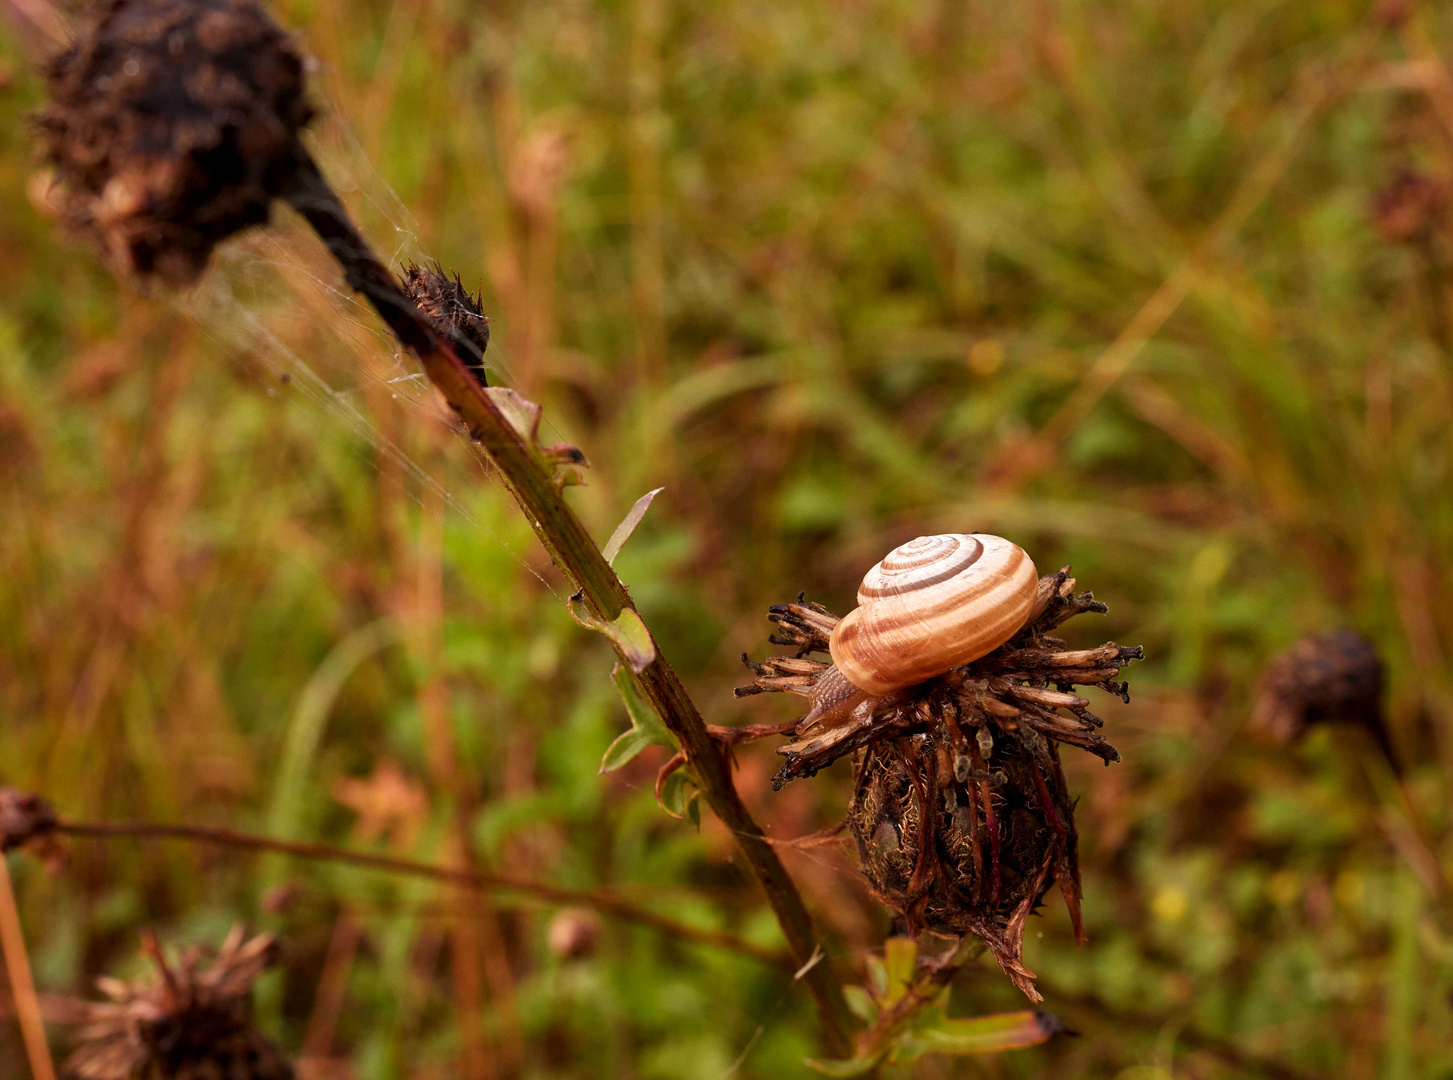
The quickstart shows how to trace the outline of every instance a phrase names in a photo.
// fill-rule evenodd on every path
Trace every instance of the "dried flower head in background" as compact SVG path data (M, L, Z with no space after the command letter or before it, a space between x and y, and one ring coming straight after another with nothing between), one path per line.
M1267 665L1256 690L1253 718L1257 725L1285 744L1299 740L1310 726L1323 723L1340 723L1360 726L1370 733L1396 769L1397 760L1391 746L1382 711L1384 670L1374 644L1351 629L1343 629L1303 638Z
M437 263L432 267L423 267L410 263L405 269L403 279L404 292L417 308L432 320L437 330L451 339L459 348L459 354L481 385L487 385L483 357L489 342L489 318L482 312L482 297L473 296L463 285L457 274L448 277Z
M295 168L298 135L314 113L304 97L304 62L292 43L261 6L251 0L111 0L95 11L70 47L52 60L46 73L51 101L38 115L46 156L61 186L60 210L70 225L96 238L119 269L142 279L157 277L172 285L190 282L203 270L215 245L241 229L268 221L271 200L284 191Z
M66 1064L67 1072L78 1080L293 1080L292 1063L253 1026L251 1006L252 983L274 961L277 949L273 935L265 934L248 939L241 925L232 930L210 964L201 971L201 950L189 949L174 967L167 963L154 936L147 935L142 946L158 966L158 975L129 982L106 978L97 983L111 1001L87 1004L78 1047Z
M0 853L7 852L53 833L58 819L53 807L38 795L8 787L0 787Z
M552 954L565 961L584 959L594 955L598 948L601 929L600 916L594 911L587 908L574 907L560 910L550 921L547 932L547 944Z
M777 776L778 783L813 774L841 756L854 755L854 793L846 821L857 842L862 873L875 897L904 920L911 933L976 934L988 944L1006 974L1031 1000L1041 1000L1021 959L1025 923L1052 885L1060 886L1078 938L1082 938L1075 812L1059 760L1058 743L1070 743L1114 763L1120 756L1098 733L1101 722L1072 687L1092 685L1128 702L1127 684L1114 681L1124 664L1142 657L1142 650L1109 643L1090 650L1071 650L1052 631L1072 616L1107 610L1088 593L1076 594L1067 568L1029 583L1033 597L989 654L880 697L857 692L850 710L828 707L821 690L842 677L837 667L809 658L812 652L827 652L839 619L820 605L804 602L772 607L769 617L780 629L770 639L797 652L750 665L757 678L737 695L781 690L809 696L815 706L780 752L787 759Z
M53 872L63 867L67 861L69 853L63 837L58 832L59 819L53 807L38 795L7 787L0 787L0 858L8 851L24 848L41 861Z

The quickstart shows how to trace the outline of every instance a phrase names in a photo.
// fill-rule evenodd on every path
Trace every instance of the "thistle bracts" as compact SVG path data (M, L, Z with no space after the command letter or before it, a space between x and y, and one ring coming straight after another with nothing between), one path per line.
M156 965L157 974L130 982L105 977L98 985L110 1000L86 1004L86 1019L78 1035L79 1045L66 1064L66 1072L79 1080L293 1080L295 1073L290 1060L258 1031L252 1021L251 999L253 983L276 958L278 946L270 933L247 938L241 926L235 926L205 968L201 949L187 949L176 963L168 963L154 935L145 935L142 947Z
M994 652L916 686L864 702L825 726L810 713L779 752L786 759L773 780L776 786L815 773L843 756L854 754L854 794L848 817L865 877L875 896L903 919L911 932L974 933L985 940L1008 975L1032 1000L1040 999L1019 957L1025 922L1052 884L1059 884L1079 939L1082 935L1074 808L1061 767L1058 747L1061 742L1090 751L1110 765L1120 755L1100 734L1102 723L1075 687L1095 687L1128 702L1128 687L1116 679L1127 662L1143 657L1142 649L1110 643L1088 650L1070 650L1053 631L1074 615L1107 610L1088 593L1076 593L1067 569L1040 579L1035 605L1023 627ZM800 596L797 602L770 608L769 618L778 628L769 640L794 652L752 664L755 680L737 695L776 691L809 695L834 669L811 654L825 653L837 616Z

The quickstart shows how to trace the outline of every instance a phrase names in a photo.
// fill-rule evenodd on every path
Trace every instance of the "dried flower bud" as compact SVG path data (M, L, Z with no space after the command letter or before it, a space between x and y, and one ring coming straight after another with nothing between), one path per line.
M1373 644L1353 630L1343 629L1302 639L1268 664L1258 685L1253 715L1258 725L1284 743L1299 739L1310 725L1328 722L1354 723L1381 731L1383 727L1381 708L1384 668Z
M451 279L437 263L430 269L411 263L405 270L403 279L404 293L433 323L438 331L448 337L460 351L460 355L482 386L487 385L483 357L489 343L489 318L482 312L482 298L472 295L462 284L457 274Z
M547 933L547 943L551 953L563 960L578 960L594 955L598 947L600 932L600 918L594 911L586 908L567 908L558 912L550 922Z
M46 157L62 187L61 214L74 227L95 237L119 268L142 279L156 277L173 284L189 283L203 270L215 245L239 230L268 221L271 200L283 192L297 164L298 134L314 113L304 98L304 63L288 37L254 0L112 0L102 5L71 47L51 61L47 74L51 101L38 116Z
M13 788L0 788L0 853L8 852L40 838L51 836L59 820L52 806L36 794L20 791Z
M79 1046L67 1062L67 1071L79 1080L136 1080L154 1078L170 1080L293 1080L294 1070L289 1060L252 1025L251 992L254 981L274 961L277 950L274 936L265 934L248 939L239 925L230 934L205 972L199 969L201 952L189 949L174 967L167 964L154 937L145 938L144 949L158 965L158 976L129 982L103 978L97 985L112 1001L87 1004Z

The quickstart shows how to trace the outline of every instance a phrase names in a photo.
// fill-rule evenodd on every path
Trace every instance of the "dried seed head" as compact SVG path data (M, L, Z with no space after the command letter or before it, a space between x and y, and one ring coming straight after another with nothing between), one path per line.
M1060 884L1078 933L1080 899L1074 810L1056 752L1044 740L1025 729L995 741L991 755L985 760L972 750L956 757L949 725L910 739L874 742L865 748L855 770L855 790L847 822L857 842L862 872L878 900L903 918L910 929L950 935L977 934L987 942L1009 977L1033 1000L1040 999L1019 957L1025 922L1052 886Z
M51 101L38 115L46 156L62 188L62 216L75 228L94 237L120 269L141 279L158 278L175 285L190 282L203 270L215 245L239 230L268 221L271 200L283 192L295 168L298 135L314 113L304 98L304 62L288 37L254 0L111 0L98 8L72 45L52 61L46 73Z
M483 359L489 340L489 318L482 312L482 298L472 295L462 284L457 274L451 279L437 263L431 268L411 264L405 270L403 280L404 292L417 308L430 318L439 332L449 337L460 348L460 355L482 385L487 385Z
M286 1056L263 1037L252 1024L251 993L253 982L274 961L277 949L273 935L265 934L247 939L241 926L234 927L207 970L199 970L201 956L197 950L187 951L176 966L168 966L153 936L144 940L144 949L158 965L158 977L127 982L103 978L98 985L112 1001L86 1004L87 1017L78 1037L81 1044L66 1063L67 1072L80 1080L209 1080L293 1080L294 1070Z
M0 788L0 853L4 853L52 833L58 820L53 807L37 795L12 788Z
M814 706L795 728L795 739L777 750L786 759L773 785L812 775L841 757L853 754L855 789L846 822L858 845L862 874L877 898L903 919L911 933L977 934L988 944L1006 974L1031 1000L1041 1000L1021 959L1025 923L1052 885L1060 886L1078 939L1082 937L1076 826L1057 746L1075 745L1111 764L1121 758L1099 733L1102 723L1075 689L1092 686L1128 703L1128 686L1116 678L1127 664L1144 656L1140 648L1107 643L1095 649L1070 650L1054 631L1078 614L1107 611L1090 593L1076 593L1067 567L1039 579L1022 625L994 651L915 685L839 708L834 705L835 668L808 658L835 641L836 616L799 596L797 603L772 607L768 616L779 628L771 641L796 649L796 655L748 663L755 681L737 695L773 690L802 694Z
M1373 644L1353 630L1343 629L1302 639L1267 665L1257 688L1254 714L1257 724L1283 742L1293 742L1302 736L1310 725L1327 722L1351 723L1382 730L1381 702L1383 686L1383 665Z

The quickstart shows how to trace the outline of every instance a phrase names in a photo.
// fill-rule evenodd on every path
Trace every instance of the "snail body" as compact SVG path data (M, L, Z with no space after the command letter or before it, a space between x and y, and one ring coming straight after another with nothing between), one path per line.
M817 680L808 694L810 711L799 724L799 731L807 731L819 726L829 728L839 726L850 721L859 708L870 701L870 696L846 678L836 666L828 668Z
M1036 602L1038 573L1023 549L1004 538L983 534L946 534L918 538L897 548L867 573L858 591L859 606L837 623L830 636L830 652L836 669L852 685L870 696L884 697L990 653L1012 637L1026 622Z

